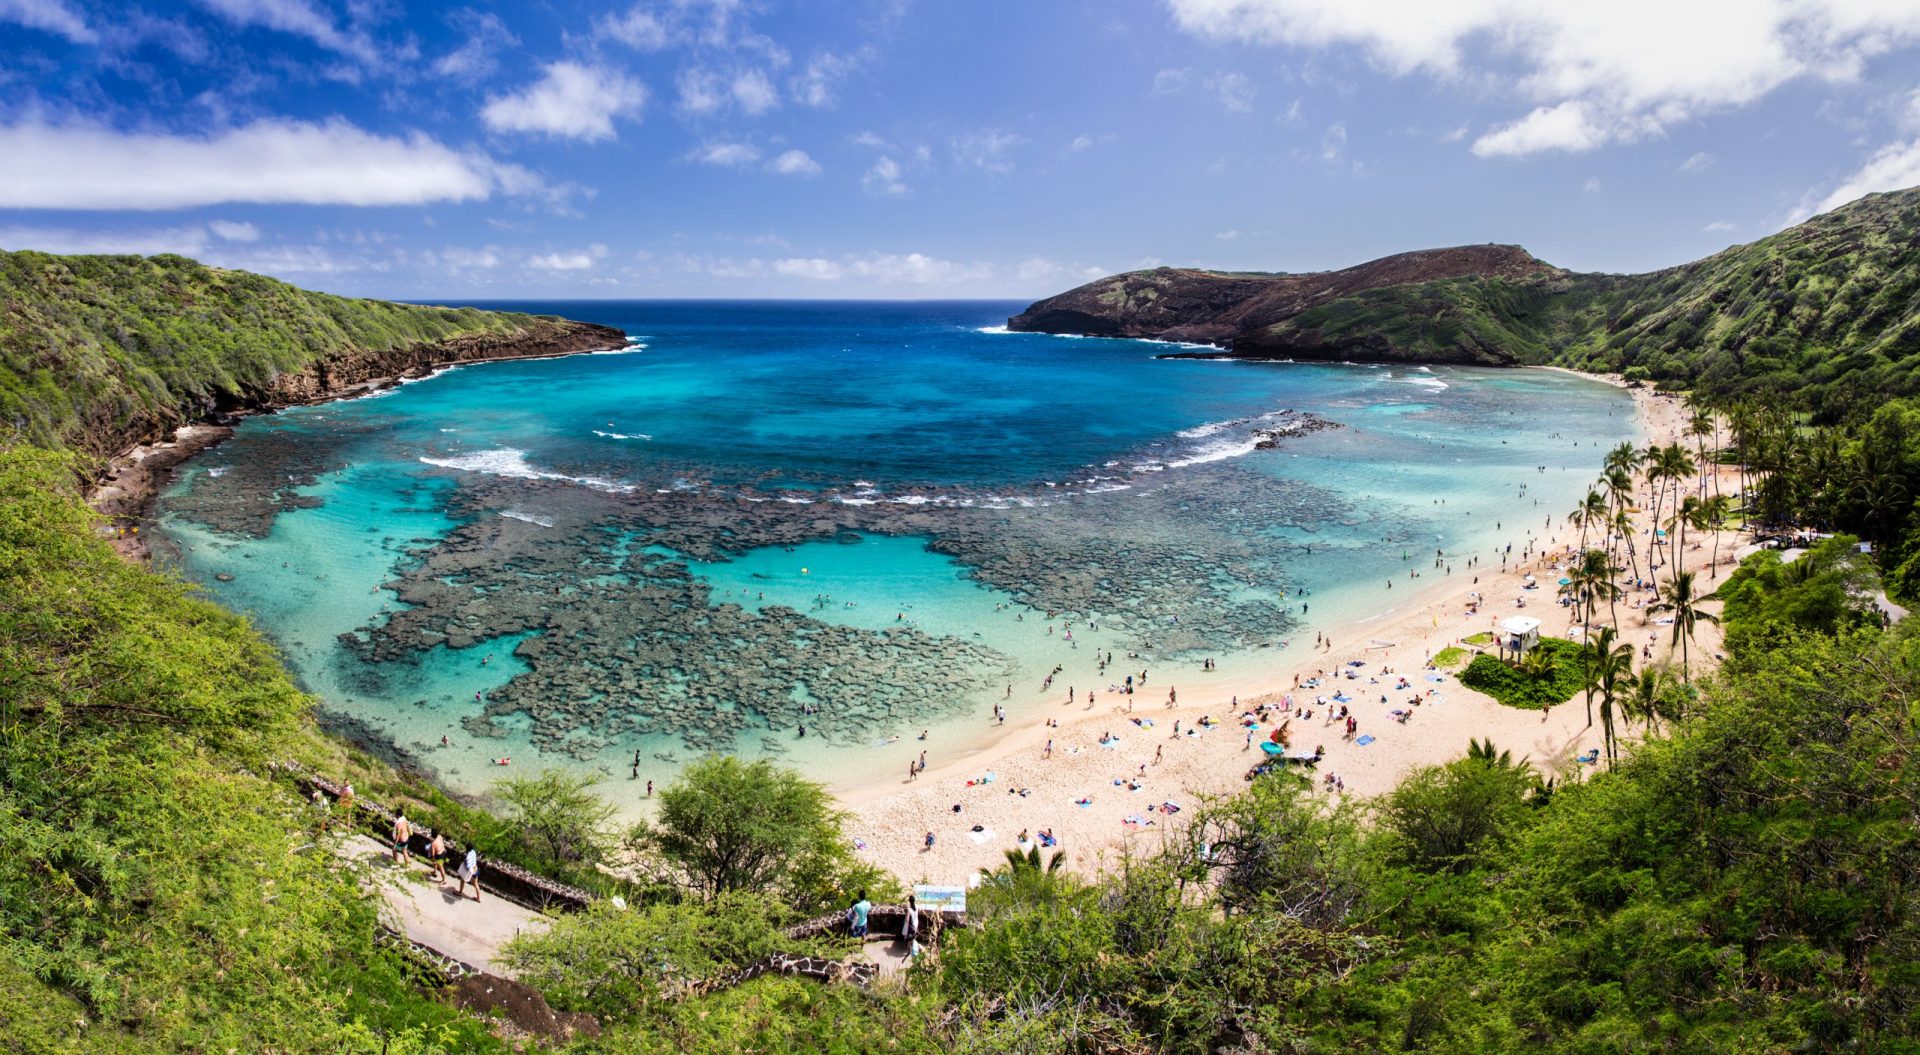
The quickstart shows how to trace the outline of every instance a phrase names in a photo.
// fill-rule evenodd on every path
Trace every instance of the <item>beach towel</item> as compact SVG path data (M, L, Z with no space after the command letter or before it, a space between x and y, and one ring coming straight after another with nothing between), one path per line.
M1081 808L1090 808L1093 800L1089 797L1083 796L1075 800L1075 804Z
M1355 741L1357 745L1364 746L1372 743L1375 739L1372 735L1368 734L1360 737Z
M988 841L993 838L995 833L990 829L984 829L977 832L969 831L966 836L977 844L984 844Z

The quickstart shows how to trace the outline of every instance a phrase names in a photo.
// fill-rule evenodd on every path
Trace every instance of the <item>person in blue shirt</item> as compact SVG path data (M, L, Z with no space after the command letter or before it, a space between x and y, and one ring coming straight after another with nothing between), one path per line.
M868 901L866 891L860 892L859 899L849 908L849 919L851 926L851 932L854 937L863 938L868 934L869 920L872 904Z

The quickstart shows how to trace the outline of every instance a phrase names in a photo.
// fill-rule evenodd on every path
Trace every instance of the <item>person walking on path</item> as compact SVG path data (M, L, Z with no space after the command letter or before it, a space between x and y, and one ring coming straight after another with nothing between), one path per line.
M459 867L456 874L457 881L456 896L464 895L466 884L471 883L473 887L473 897L477 904L481 900L480 887L478 880L478 855L475 849L469 848L462 863Z
M346 782L337 801L338 809L347 830L352 831L354 818L355 792L351 782Z
M404 812L398 812L395 818L392 829L393 848L392 855L394 862L410 867L411 860L410 849L410 841L412 834L412 827Z
M444 860L448 850L443 836L437 831L432 831L427 853L429 866L433 869L435 882L444 883L446 879Z

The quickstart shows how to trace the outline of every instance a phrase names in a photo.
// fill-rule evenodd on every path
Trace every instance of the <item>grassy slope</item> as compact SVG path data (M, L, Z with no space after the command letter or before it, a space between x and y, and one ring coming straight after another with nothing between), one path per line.
M307 716L309 700L294 687L272 650L242 619L196 596L191 589L123 561L90 533L92 518L76 495L70 455L0 448L0 1039L7 1051L383 1051L388 1040L441 1038L462 1050L496 1050L485 1030L421 996L394 959L373 947L375 907L315 831L314 815L286 788L261 776L267 759L324 750Z
M210 268L179 256L60 256L24 251L0 253L0 426L37 445L102 451L102 439L192 417L246 392L258 392L276 378L331 356L380 351L475 334L509 335L554 325L527 315L394 304L309 292L260 275Z
M1795 395L1824 417L1838 418L1870 392L1876 399L1920 392L1920 268L1913 265L1920 246L1920 189L1873 195L1767 238L1686 265L1638 276L1576 275L1554 280L1458 279L1376 290L1321 306L1253 337L1253 344L1311 341L1354 345L1371 338L1442 357L1448 349L1476 345L1505 348L1521 361L1612 371L1645 366L1655 379L1696 387L1713 394L1762 398Z

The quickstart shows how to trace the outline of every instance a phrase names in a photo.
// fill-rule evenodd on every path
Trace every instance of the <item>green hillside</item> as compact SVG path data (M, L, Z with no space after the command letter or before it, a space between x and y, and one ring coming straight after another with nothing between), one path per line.
M1460 278L1371 290L1307 310L1288 320L1235 338L1235 353L1274 353L1305 346L1392 347L1401 358L1454 359L1462 349L1494 348L1513 360L1606 371L1643 368L1651 379L1718 397L1794 399L1829 421L1849 416L1866 399L1920 392L1920 188L1867 197L1766 238L1685 265L1642 275L1566 275L1537 278Z
M330 369L356 381L402 364L400 353L448 341L475 340L497 354L517 341L538 346L590 330L561 320L498 312L405 305L313 293L261 275L211 268L179 256L60 256L23 251L0 253L0 427L33 444L108 454L170 426L212 412L295 394Z

